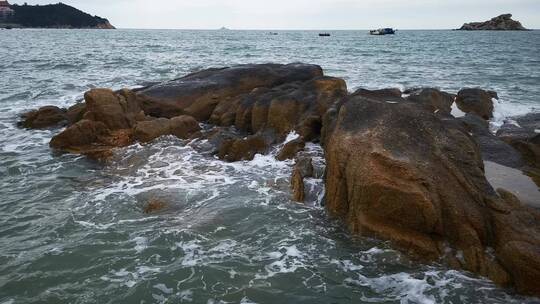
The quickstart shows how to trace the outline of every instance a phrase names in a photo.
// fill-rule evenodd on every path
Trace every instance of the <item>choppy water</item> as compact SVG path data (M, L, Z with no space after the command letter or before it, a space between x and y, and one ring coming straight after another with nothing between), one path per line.
M92 87L129 87L152 81L171 79L202 68L252 62L304 62L320 64L328 74L345 78L350 88L433 86L454 92L465 86L478 86L497 90L501 96L496 121L506 115L537 111L540 107L540 32L497 33L436 31L401 31L394 37L370 37L363 32L333 32L331 38L319 38L316 32L281 32L276 36L254 31L13 30L0 33L0 303L409 303L533 303L539 300L517 296L471 274L450 270L438 265L417 265L381 241L350 237L338 223L328 218L321 206L322 179L311 179L311 202L304 206L289 202L288 184L292 163L276 161L273 156L258 156L254 161L228 164L196 151L191 143L172 138L163 138L149 145L118 149L115 163L103 165L72 155L55 155L48 149L48 140L59 130L25 131L14 127L18 115L26 109L48 104L69 105ZM143 204L150 199L161 199L170 205L158 214L144 215ZM322 163L320 148L313 145L308 149Z

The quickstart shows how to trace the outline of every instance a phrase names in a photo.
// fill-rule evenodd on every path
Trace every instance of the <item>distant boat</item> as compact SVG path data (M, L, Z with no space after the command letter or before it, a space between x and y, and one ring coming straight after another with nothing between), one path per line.
M14 29L10 26L6 26L5 29L9 30Z
M382 29L372 30L368 33L371 35L382 35L395 34L396 30L395 30L391 28L380 28Z
M332 35L329 33L319 33L319 36L322 37L328 37Z
M269 32L269 35L278 35L278 33L276 32Z
M228 28L224 27L223 27L219 29L225 31L226 30L230 30Z

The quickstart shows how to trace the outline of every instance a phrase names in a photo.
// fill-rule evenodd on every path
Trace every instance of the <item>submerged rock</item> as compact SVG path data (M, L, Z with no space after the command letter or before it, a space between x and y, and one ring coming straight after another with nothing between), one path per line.
M417 256L433 260L442 259L451 265L487 276L500 284L514 284L519 291L539 294L538 285L530 283L539 281L540 245L540 221L531 219L538 217L538 212L507 200L496 193L484 177L482 156L478 146L465 128L456 123L453 118L440 118L413 102L407 101L392 103L352 95L340 108L334 128L325 145L327 165L326 188L326 206L330 213L343 219L352 232L364 235L372 235L391 240L400 247ZM531 266L528 270L523 264L531 262ZM490 248L494 248L494 255L490 254Z
M167 203L161 200L157 199L153 198L155 199L151 199L144 204L143 208L143 212L146 214L150 214L155 213L161 211L166 208L167 208Z
M520 22L512 19L512 14L504 14L497 17L492 18L491 20L483 22L478 22L466 23L458 30L465 30L469 31L474 30L518 30L520 31L527 30Z

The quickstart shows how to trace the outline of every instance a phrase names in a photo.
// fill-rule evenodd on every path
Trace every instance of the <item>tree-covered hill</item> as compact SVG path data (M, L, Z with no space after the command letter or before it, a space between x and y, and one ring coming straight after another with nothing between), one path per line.
M109 22L108 20L97 16L92 16L86 13L68 5L61 3L56 4L42 5L12 5L11 7L15 12L12 22L23 27L52 28L102 28L106 29L110 28L114 28Z

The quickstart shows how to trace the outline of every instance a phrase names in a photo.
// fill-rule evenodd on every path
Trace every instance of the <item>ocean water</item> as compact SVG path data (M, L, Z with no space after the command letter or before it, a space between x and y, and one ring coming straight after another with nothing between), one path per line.
M281 31L275 36L263 31L87 30L1 30L0 39L0 303L471 303L540 303L538 299L522 297L469 273L452 270L438 264L420 265L393 249L384 241L350 236L338 222L328 217L322 206L324 189L321 177L309 179L309 202L304 205L292 203L288 186L292 162L278 162L272 153L249 162L225 163L195 148L202 143L164 137L150 144L117 149L113 163L97 163L79 156L53 153L48 147L49 139L60 130L21 130L16 127L18 116L26 110L49 104L67 106L80 99L85 91L97 87L131 87L174 78L205 68L244 63L286 63L299 61L321 65L328 75L343 77L351 90L361 87L369 88L430 86L456 92L462 87L475 86L496 90L500 97L496 110L495 127L506 117L540 110L540 32L494 32L400 31L396 36L374 37L363 31L331 32L332 36L323 38L311 31ZM152 198L167 202L166 210L148 215L143 212L143 205ZM310 144L308 151L320 166L325 166L321 148Z

